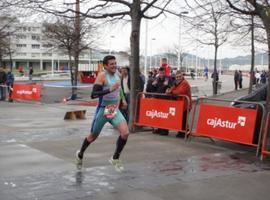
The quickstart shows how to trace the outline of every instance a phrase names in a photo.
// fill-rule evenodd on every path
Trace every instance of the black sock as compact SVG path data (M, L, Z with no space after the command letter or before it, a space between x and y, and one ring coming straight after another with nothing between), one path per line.
M115 152L113 156L113 159L119 159L121 151L122 151L127 141L127 139L124 139L120 136L119 136L117 141L116 144L116 148Z
M79 154L78 153L79 158L81 158L82 160L84 152L90 144L90 142L86 139L88 138L85 138L82 144Z

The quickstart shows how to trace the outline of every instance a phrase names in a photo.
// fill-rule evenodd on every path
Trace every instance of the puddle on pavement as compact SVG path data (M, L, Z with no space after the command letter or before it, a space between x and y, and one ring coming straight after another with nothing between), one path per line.
M155 171L162 173L166 175L175 175L183 173L186 174L212 173L213 171L218 172L216 171L230 172L228 171L243 172L255 172L259 171L270 170L270 165L265 164L257 160L253 160L244 157L244 154L239 153L225 154L218 153L214 154L210 154L201 156L194 156L187 159L179 159L167 161L158 161L154 163L156 167Z

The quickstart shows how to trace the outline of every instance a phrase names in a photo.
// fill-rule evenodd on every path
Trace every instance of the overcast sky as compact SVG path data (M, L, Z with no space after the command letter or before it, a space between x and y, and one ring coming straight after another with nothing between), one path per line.
M167 19L162 18L153 20L149 20L148 25L148 55L153 54L162 53L169 49L172 50L174 46L178 46L179 36L179 18L171 16L166 18ZM103 38L101 41L103 47L109 49L126 51L129 47L130 28L130 24L124 25L119 24L105 28L103 32ZM196 38L196 31L191 32L187 32L187 25L182 20L181 33L181 46L184 51L195 54L197 53L200 57L210 58L214 58L214 50L212 46L201 45L189 36L190 34ZM242 47L233 45L234 44L226 43L219 48L218 58L233 57L239 56L246 55L250 54L250 50L249 46ZM145 41L146 29L145 20L143 20L141 26L141 54L145 55ZM257 45L259 50L264 52L264 48Z
M175 47L178 47L179 39L179 17L167 14L166 16L163 15L156 19L148 20L148 33L147 54L150 55L173 51ZM130 23L126 23L124 26L122 22L111 25L105 26L102 24L100 32L100 40L98 41L100 48L104 49L108 49L120 51L128 51L130 47L130 31L131 27ZM214 48L210 46L201 45L195 41L196 36L200 36L197 31L189 31L187 30L189 26L185 20L182 20L181 27L181 46L184 52L186 52L197 55L201 57L214 59ZM218 58L233 57L250 54L250 47L248 46L242 47L238 46L234 46L226 42L224 45L219 48L218 54ZM145 55L146 44L145 40L146 36L146 22L143 18L141 25L141 54ZM176 1L177 6L167 8L174 11L176 7L179 13L186 10L186 6L182 5L184 1ZM81 10L85 9L89 6L81 6ZM62 0L54 0L59 3L64 1ZM74 0L65 0L65 3L69 1L74 2ZM262 51L263 47L257 47ZM187 16L191 14L189 13Z
M148 55L152 54L163 53L169 49L172 51L175 46L178 47L179 35L179 17L167 14L166 17L161 16L157 19L152 20L148 20L148 34L147 53ZM122 26L121 24L110 26L104 29L103 34L103 40L102 44L104 48L116 50L125 50L129 49L130 23L126 24L128 25ZM181 46L184 52L195 54L201 57L210 58L214 58L214 47L198 44L195 40L196 36L201 36L195 31L186 31L189 27L187 23L183 19L181 25ZM218 58L233 57L246 55L250 54L250 46L244 46L244 47L233 45L236 43L232 41L232 35L229 39L232 43L226 43L219 48L218 53ZM145 19L143 19L141 25L141 54L145 55L145 51L146 41L145 43L146 32ZM256 53L263 52L267 49L266 44L264 47L256 44L257 49ZM179 12L185 11L185 6L176 11ZM191 14L189 13L187 16Z

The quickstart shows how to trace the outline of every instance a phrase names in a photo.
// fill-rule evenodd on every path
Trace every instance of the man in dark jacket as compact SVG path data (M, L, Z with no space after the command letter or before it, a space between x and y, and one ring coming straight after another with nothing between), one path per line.
M159 73L157 77L150 82L148 82L147 88L147 92L158 93L165 94L167 89L170 87L171 87L172 83L170 79L171 78L166 77L165 74L165 68L161 67L159 69ZM168 135L168 130L164 129L158 129L153 131L155 132L153 133L157 133L161 135ZM160 97L155 97L158 98L162 98Z
M12 91L14 80L14 76L10 70L7 74L7 78L6 83L8 91L9 98L9 102L10 102L14 101L12 99Z
M6 96L5 94L6 84L5 86L6 82L6 74L3 68L0 68L0 100L3 100L1 101L5 100Z

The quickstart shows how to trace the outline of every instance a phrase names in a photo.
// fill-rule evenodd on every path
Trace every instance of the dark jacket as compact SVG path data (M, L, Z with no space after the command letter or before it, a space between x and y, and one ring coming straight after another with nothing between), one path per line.
M143 92L144 88L145 80L144 76L141 74L139 76L139 84L138 88L139 92ZM127 84L129 91L130 89L130 74L128 71L128 77ZM121 84L122 90L124 88L123 84L123 80L121 77Z
M214 71L211 76L211 77L213 80L211 81L214 81L214 76L215 76L216 80L215 81L219 81L219 77L218 73L216 73L216 77Z
M10 72L7 73L7 77L6 84L8 85L12 85L14 82L14 75Z
M6 78L6 73L4 71L0 71L0 84L5 84L6 82L7 76Z
M150 81L148 81L147 90L147 92L160 93L165 93L167 89L168 88L172 86L171 78L170 80L169 78L168 85L165 85L164 82L166 81L165 77L161 79L162 78L158 77ZM155 85L153 85L153 83L156 79L157 80L157 84Z

